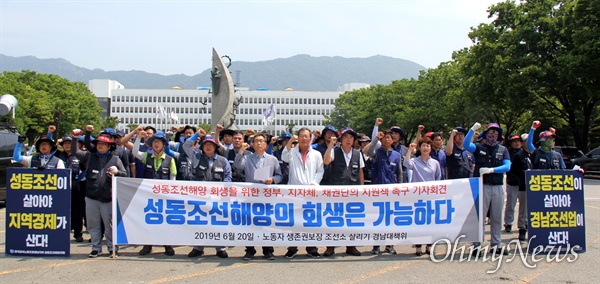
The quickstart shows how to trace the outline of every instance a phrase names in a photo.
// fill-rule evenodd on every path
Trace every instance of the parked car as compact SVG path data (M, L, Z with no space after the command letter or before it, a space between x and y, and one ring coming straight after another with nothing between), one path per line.
M573 146L556 146L554 150L561 154L564 162L566 166L566 169L572 169L573 166L572 161L573 158L581 156L580 150L577 147Z
M15 128L5 125L0 125L0 202L3 203L6 201L6 171L8 167L12 167L14 166L11 161L12 160L13 152L17 142L19 135Z
M598 148L593 149L586 154L576 158L572 158L572 165L578 165L583 168L586 174L600 175L600 147L596 147Z

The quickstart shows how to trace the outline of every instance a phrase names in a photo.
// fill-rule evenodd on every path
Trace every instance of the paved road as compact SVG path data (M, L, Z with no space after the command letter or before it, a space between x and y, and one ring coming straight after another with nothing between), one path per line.
M244 253L243 247L229 248L229 259L220 259L214 256L214 250L205 249L210 255L195 259L187 258L190 247L176 247L176 256L168 257L162 254L162 248L156 247L153 254L143 257L137 256L140 246L126 246L121 248L121 256L117 259L110 259L105 256L89 260L90 244L72 242L70 258L24 257L5 256L4 252L5 232L5 209L0 209L0 283L69 283L73 282L138 283L190 282L217 283L303 283L307 282L324 283L422 283L492 282L513 283L597 283L600 273L600 180L585 179L585 200L587 252L577 255L575 262L542 260L535 262L528 256L528 264L537 266L530 269L517 257L510 261L445 261L438 263L425 256L419 257L414 256L414 249L409 246L397 246L399 255L371 256L369 247L358 247L364 254L358 257L342 255L343 248L338 248L338 254L331 258L312 259L302 255L290 260L283 258L285 248L276 248L277 259L273 261L261 259L259 251L256 259L248 262L241 259ZM446 247L437 247L436 259L444 258ZM503 235L504 243L517 238L517 233ZM498 269L494 274L486 272Z

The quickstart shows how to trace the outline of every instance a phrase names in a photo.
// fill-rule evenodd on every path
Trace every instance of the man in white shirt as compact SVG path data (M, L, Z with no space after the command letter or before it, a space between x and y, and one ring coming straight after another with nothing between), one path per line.
M307 128L301 128L298 133L298 136L294 135L291 140L286 146L282 154L282 161L289 163L289 179L288 184L293 185L319 185L324 173L323 160L321 153L311 147L311 131ZM317 247L306 247L306 250L310 257L316 258L320 257ZM288 251L285 255L286 258L292 258L296 255L298 250L297 247L288 247ZM296 140L298 142L298 146L293 148L291 147Z

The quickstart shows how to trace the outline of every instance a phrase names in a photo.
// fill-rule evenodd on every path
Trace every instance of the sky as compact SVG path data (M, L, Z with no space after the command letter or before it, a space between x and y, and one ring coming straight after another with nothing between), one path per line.
M313 56L339 56L349 58L363 58L379 55L410 60L429 68L433 68L451 59L452 52L473 45L468 36L471 28L483 23L489 23L487 8L500 0L471 0L327 1L240 1L221 0L217 1L181 0L166 1L98 0L59 1L45 0L0 0L0 53L9 56L33 56L44 59L63 58L78 66L90 69L100 68L106 71L127 70L139 70L166 75L177 74L196 75L211 67L212 48L236 61L256 62L291 57L298 54L307 54Z

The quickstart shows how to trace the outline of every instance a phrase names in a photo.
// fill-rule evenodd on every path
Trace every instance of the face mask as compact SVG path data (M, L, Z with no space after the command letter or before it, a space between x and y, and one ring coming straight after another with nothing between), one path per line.
M494 146L498 143L497 138L499 137L495 136L487 135L485 140L486 144L490 146Z
M551 140L546 140L541 142L540 150L544 152L551 152L552 150L553 142L555 141Z

